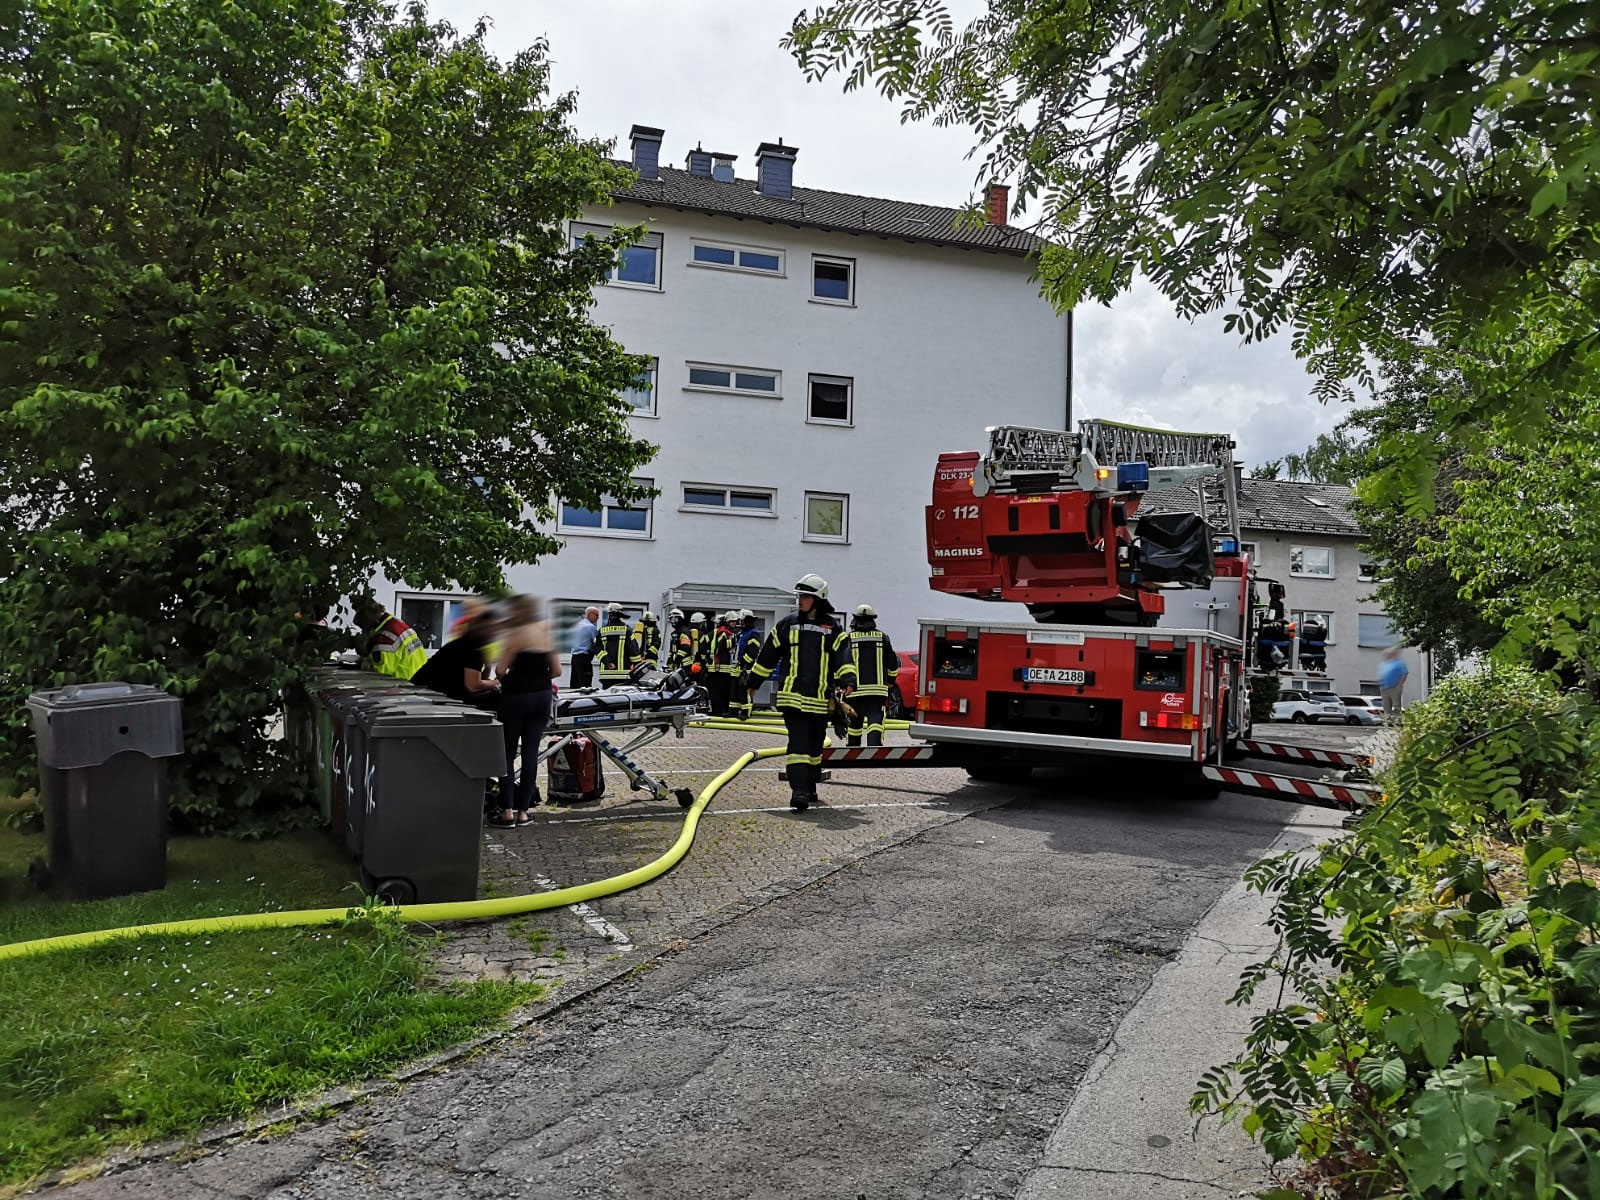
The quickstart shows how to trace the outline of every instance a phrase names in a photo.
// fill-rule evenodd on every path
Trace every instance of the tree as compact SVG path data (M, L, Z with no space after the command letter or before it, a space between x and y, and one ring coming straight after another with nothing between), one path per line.
M1289 453L1281 458L1264 462L1251 473L1255 478L1268 479L1281 478L1304 482L1349 485L1354 483L1360 468L1358 460L1360 446L1346 430L1346 422L1334 431L1318 435L1315 441L1301 453Z
M0 504L9 519L0 523L0 700L5 770L25 771L29 747L21 701L28 690L85 678L120 678L166 686L185 698L187 756L180 801L198 826L269 817L298 799L294 776L263 733L278 697L316 651L298 621L366 588L375 569L422 587L496 588L503 565L552 553L553 496L596 507L603 494L635 498L629 475L653 450L630 435L619 395L643 367L589 319L593 293L630 231L573 248L564 223L626 181L601 144L577 139L567 124L574 98L549 96L543 44L501 64L485 51L482 25L470 37L380 0L241 0L218 6L151 0L24 0L0 13Z
M1496 416L1506 436L1535 443L1556 396L1581 391L1600 365L1600 185L1600 139L1594 138L1600 94L1600 41L1592 4L1491 0L1469 5L1353 5L1327 0L1250 0L1224 5L1167 0L991 0L984 14L958 29L942 0L839 0L799 14L785 40L811 78L840 75L847 89L874 83L912 120L971 124L982 144L984 173L1016 180L1019 202L1040 205L1039 231L1054 241L1039 261L1045 293L1063 307L1111 299L1143 272L1187 315L1227 308L1226 324L1251 340L1286 328L1317 375L1323 399L1373 381L1371 365L1422 341L1470 354L1468 409L1439 412L1440 421L1484 428Z

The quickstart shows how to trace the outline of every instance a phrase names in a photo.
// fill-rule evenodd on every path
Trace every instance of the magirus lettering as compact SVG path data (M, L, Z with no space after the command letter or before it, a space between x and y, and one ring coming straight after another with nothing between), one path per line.
M957 547L953 548L935 548L933 557L940 558L967 557L981 557L986 553L982 547Z

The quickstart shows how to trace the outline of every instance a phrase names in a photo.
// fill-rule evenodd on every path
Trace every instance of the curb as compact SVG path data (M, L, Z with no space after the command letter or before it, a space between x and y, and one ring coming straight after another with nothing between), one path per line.
M503 1026L413 1062L384 1077L339 1086L180 1138L114 1153L102 1159L57 1169L15 1194L28 1195L182 1156L188 1162L224 1146L256 1139L279 1126L321 1120L365 1100L397 1091L408 1081L442 1070L528 1029L544 1019L629 976L644 967L681 951L677 943L698 940L741 918L795 894L848 867L977 814L1010 804L1012 796L956 813L947 813L931 824L904 833L888 834L768 885L709 914L668 938L665 944L631 961L605 964L551 990L559 995L511 1012Z

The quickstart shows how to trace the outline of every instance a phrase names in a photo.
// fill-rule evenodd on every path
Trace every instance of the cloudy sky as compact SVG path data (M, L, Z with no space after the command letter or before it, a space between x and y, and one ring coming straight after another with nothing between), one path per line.
M900 124L895 106L873 93L843 94L836 82L808 83L778 43L801 0L428 0L431 13L464 29L488 17L490 48L505 58L541 37L549 41L556 87L579 93L576 126L585 135L617 139L625 156L627 131L634 122L666 129L663 160L678 166L695 143L739 155L740 175L752 173L755 147L778 138L799 148L795 177L798 184L934 204L963 205L973 196L976 161L967 159L973 140L966 130ZM1177 319L1167 301L1147 287L1139 287L1110 306L1078 310L1074 391L1077 415L1234 433L1247 464L1302 449L1342 415L1312 399L1308 378L1284 339L1248 346L1223 331L1220 317L1191 324Z

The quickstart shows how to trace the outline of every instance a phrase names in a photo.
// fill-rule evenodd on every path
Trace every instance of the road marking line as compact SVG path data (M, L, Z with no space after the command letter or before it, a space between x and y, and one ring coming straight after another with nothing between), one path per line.
M631 940L623 931L603 918L584 901L566 907L590 928L616 947L619 952L625 952L634 949ZM552 880L543 876L534 878L533 882L547 891L557 891L560 887Z

